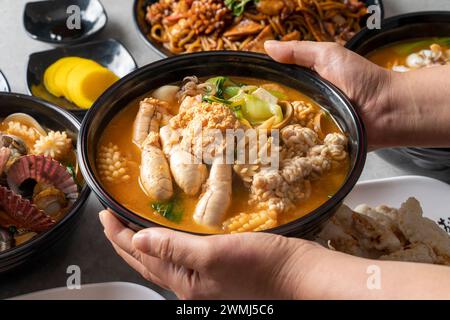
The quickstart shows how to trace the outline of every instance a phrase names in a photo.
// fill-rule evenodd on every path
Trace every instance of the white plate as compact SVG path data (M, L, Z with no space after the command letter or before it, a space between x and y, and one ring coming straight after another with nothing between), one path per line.
M108 283L103 283L82 285L80 290L75 289L71 290L64 288L58 288L41 291L20 296L10 299L13 300L165 300L160 294L150 289L140 285L124 282L110 282Z
M414 197L418 199L422 206L425 216L437 222L444 220L447 226L450 226L450 185L435 179L418 176L406 176L368 181L358 183L354 189L346 199L344 203L353 208L361 204L366 204L370 206L378 206L382 204L397 208L410 197Z

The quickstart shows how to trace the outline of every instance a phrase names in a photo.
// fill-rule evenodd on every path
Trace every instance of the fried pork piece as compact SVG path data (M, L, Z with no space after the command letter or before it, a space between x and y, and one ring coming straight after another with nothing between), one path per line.
M379 258L380 260L401 261L405 261L421 263L438 264L438 259L432 248L425 244L417 243L401 249L388 255L384 255Z
M427 245L433 249L437 256L437 259L440 264L450 265L450 236L434 222L427 218L423 217L423 212L419 202L415 198L410 198L403 204L399 210L399 215L398 219L399 227L410 243L422 243Z
M403 247L400 241L390 229L382 225L370 217L354 212L346 206L342 206L338 211L329 224L324 228L319 237L323 242L330 241L331 246L337 250L351 254L369 258L378 258L384 252L392 252L400 250ZM335 229L342 229L339 231Z
M353 211L346 206L342 206L339 210L329 221L323 228L315 241L328 248L361 257L369 257L370 253L361 247L357 238L351 235L350 229L351 229Z
M386 260L406 261L450 265L450 236L433 221L424 217L419 203L415 198L410 198L398 209L382 206L372 208L366 205L361 205L356 208L356 212L351 211L348 207L342 206L335 215L324 227L315 241L339 251L362 257Z

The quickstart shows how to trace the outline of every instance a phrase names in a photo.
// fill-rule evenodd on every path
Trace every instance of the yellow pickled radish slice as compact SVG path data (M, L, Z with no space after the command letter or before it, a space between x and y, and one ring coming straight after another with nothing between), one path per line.
M101 94L115 82L119 79L113 72L106 68L98 66L86 65L80 65L73 69L69 75L67 81L67 85L69 97L75 104L81 108L87 109L91 107L92 105Z
M62 64L63 65L70 58L63 58L58 60L51 65L47 68L44 74L44 85L48 92L57 97L61 97L63 95L62 91L60 91L55 82L55 75Z
M68 86L69 76L74 69L77 68L94 68L98 67L98 68L102 67L101 65L93 61L88 59L84 59L80 58L80 60L73 61L73 65L69 68L68 67L67 72L61 82L63 84L62 88L64 97L68 100L73 102L74 101L70 98L70 94Z
M67 74L84 59L77 57L67 57L67 58L60 59L63 60L63 61L55 72L54 77L55 89L57 90L54 92L58 94L53 94L59 97L64 95L64 91Z

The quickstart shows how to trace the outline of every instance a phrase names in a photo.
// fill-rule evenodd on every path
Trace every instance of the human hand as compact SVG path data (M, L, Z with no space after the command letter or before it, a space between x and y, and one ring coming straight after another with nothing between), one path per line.
M313 69L321 76L335 85L345 93L358 109L366 126L370 148L376 148L386 146L386 119L389 108L389 87L391 82L392 72L382 68L336 43L297 41L286 42L266 41L265 46L266 52L275 60L282 63L294 64Z
M161 228L154 228L143 230L137 233L125 227L108 211L101 211L100 216L107 237L116 251L126 262L146 279L162 287L173 291L181 299L292 299L301 297L301 282L314 262L312 255L327 250L316 244L302 240L261 233L252 233L229 235L205 236L196 236Z
M267 41L265 45L266 52L275 60L284 63L295 64L313 69L344 92L358 109L367 129L369 148L373 149L387 147L450 147L450 110L448 102L448 95L450 66L445 66L426 68L405 73L395 72L379 67L368 60L337 44L333 43L298 41L285 42Z

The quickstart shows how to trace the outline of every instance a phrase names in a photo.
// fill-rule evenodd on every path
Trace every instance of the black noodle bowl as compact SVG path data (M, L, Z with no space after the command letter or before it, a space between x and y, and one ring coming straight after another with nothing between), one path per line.
M170 57L176 55L171 52L161 44L151 38L149 34L151 27L145 19L147 5L155 3L159 0L134 0L133 7L133 17L135 26L139 34L144 42L153 49L156 53L162 57ZM378 6L381 18L382 20L384 17L384 6L382 0L363 0L367 7L374 6ZM367 21L367 17L361 20L361 27L365 26Z

